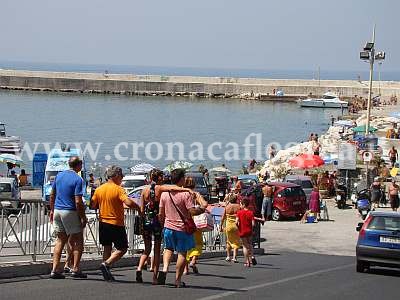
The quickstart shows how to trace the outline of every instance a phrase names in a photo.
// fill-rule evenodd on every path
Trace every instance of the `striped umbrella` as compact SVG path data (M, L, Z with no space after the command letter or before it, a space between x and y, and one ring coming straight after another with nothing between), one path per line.
M17 166L21 166L23 164L23 160L18 156L11 154L3 153L5 154L0 154L0 162L3 163L7 163L12 164Z
M130 171L133 173L137 173L135 174L142 173L147 173L156 168L156 167L150 164L146 163L141 163L137 165L134 165L136 166L130 168Z

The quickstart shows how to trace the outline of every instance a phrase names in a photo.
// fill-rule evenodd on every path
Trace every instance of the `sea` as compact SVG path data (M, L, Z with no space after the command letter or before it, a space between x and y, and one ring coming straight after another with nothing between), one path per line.
M162 169L173 161L182 160L191 162L195 171L201 164L210 169L223 164L236 173L253 158L262 164L268 157L267 150L273 143L276 149L287 148L296 143L307 140L310 133L322 134L328 129L332 119L342 114L341 110L329 109L301 108L295 103L264 102L235 99L209 99L185 97L168 97L109 95L98 95L0 90L0 122L7 124L7 134L20 136L23 143L24 149L21 155L24 161L24 168L30 171L32 167L32 152L44 152L63 143L71 144L84 150L88 169L95 164L102 166L114 164L122 166L125 170L139 163L150 163ZM287 78L310 78L308 71L278 71L195 69L185 68L129 67L99 65L93 66L82 65L28 64L19 63L9 64L0 63L0 68L59 71L100 72L107 70L111 73L158 74L179 75ZM350 74L330 72L320 73L333 79L351 79ZM0 175L4 170L4 164L0 169Z

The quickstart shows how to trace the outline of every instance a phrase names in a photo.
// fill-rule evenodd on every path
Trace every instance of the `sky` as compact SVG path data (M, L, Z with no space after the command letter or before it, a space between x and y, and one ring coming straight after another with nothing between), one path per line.
M0 0L0 26L1 30L0 61L57 63L64 64L100 64L146 66L240 69L309 70L319 67L330 70L362 70L367 67L359 58L359 52L367 41L372 39L372 26L376 23L376 48L386 51L385 71L400 71L400 44L398 15L400 11L400 1L394 0L373 1L369 0L281 0L277 1L263 0L167 0L142 0L70 0L66 1L50 0Z

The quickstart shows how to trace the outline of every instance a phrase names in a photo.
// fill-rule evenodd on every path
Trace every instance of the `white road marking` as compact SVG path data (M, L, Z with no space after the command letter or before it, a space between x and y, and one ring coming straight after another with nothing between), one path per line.
M318 275L335 271L340 270L351 267L354 267L355 264L347 264L349 265L345 265L313 272L286 278L275 281L265 283L257 285L241 288L235 291L231 291L218 294L211 296L197 299L199 300L210 300L223 298L239 293L262 288L280 284L295 280Z

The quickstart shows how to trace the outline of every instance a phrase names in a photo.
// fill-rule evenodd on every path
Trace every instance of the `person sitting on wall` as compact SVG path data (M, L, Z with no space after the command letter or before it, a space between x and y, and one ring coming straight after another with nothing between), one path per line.
M26 174L25 169L21 169L21 172L18 178L19 184L20 187L28 185L28 178Z

